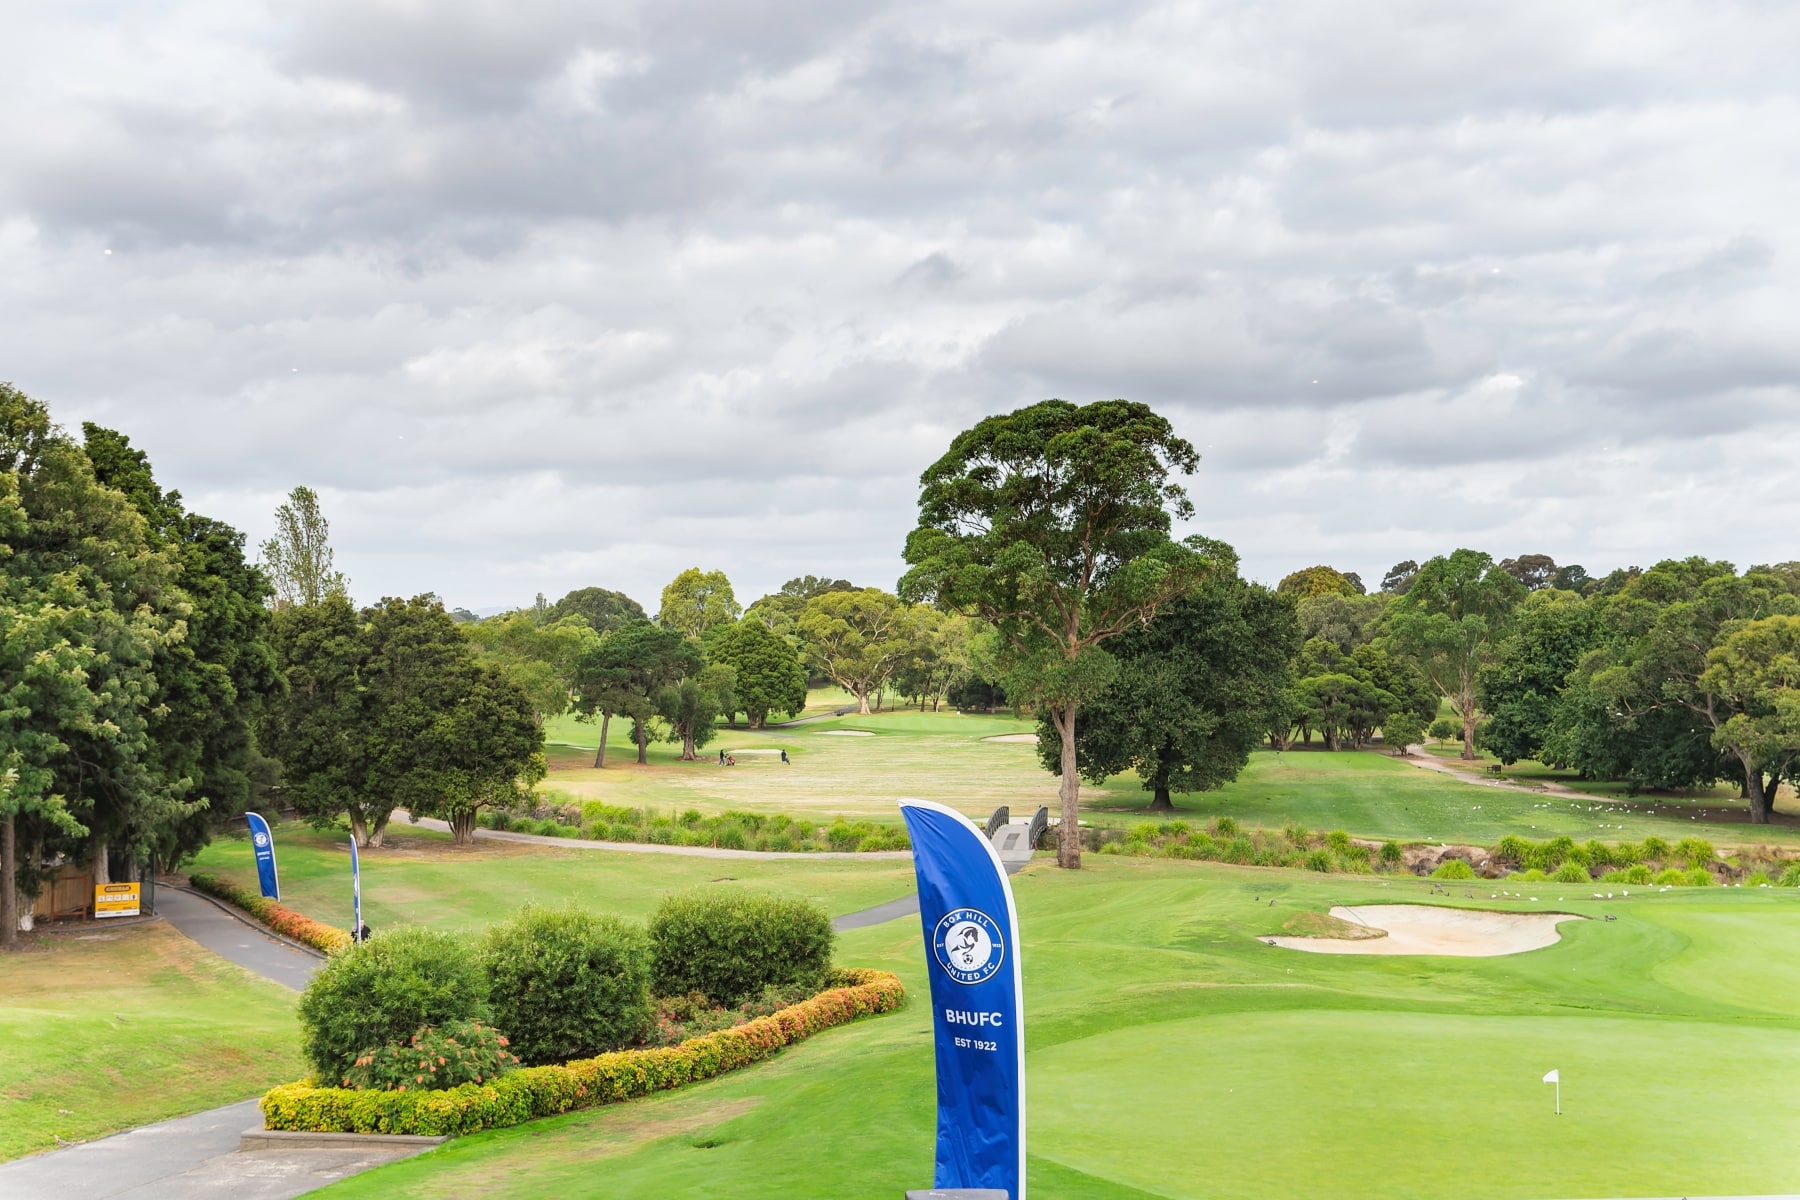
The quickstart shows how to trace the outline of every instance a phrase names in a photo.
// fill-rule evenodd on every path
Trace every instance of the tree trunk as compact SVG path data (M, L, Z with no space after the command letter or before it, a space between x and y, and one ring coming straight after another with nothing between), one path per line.
M353 837L359 846L365 847L369 845L369 836L367 822L360 811L353 809L348 814L352 830Z
M1463 721L1463 747L1460 757L1465 760L1472 760L1476 759L1475 737L1477 710L1472 678L1463 680L1461 703L1459 713Z
M871 712L867 690L863 689L856 692L857 699L859 704L858 715L869 715Z
M594 764L594 768L603 768L611 712L603 710L602 715L603 719L598 748Z
M682 747L681 761L697 761L695 737L690 723L681 729Z
M1079 791L1075 745L1076 709L1072 704L1060 711L1052 710L1051 715L1061 737L1060 760L1060 823L1058 827L1057 863L1060 868L1079 869L1081 865L1081 849L1078 813Z
M1323 731L1325 749L1329 752L1336 752L1341 748L1336 726L1327 726Z
M452 811L450 822L453 835L453 844L464 845L472 843L476 817L474 809Z
M748 714L749 725L753 729L763 729L766 725L766 713Z
M92 871L92 883L97 886L111 883L108 843L103 841L95 843L93 850Z
M16 839L15 816L9 813L0 822L0 950L9 951L17 948L19 921L19 897L17 889Z
M1167 812L1173 810L1170 790L1166 779L1156 781L1153 791L1153 800L1150 806L1150 811Z
M646 722L641 720L636 722L635 729L637 744L637 761L639 765L647 765L647 752L648 732Z
M375 848L382 847L386 829L392 814L392 809L377 817L374 823L368 845Z
M1751 823L1764 825L1769 824L1772 810L1773 788L1765 788L1762 773L1759 767L1744 762L1746 797L1749 803ZM1778 776L1774 781L1776 787L1780 786Z

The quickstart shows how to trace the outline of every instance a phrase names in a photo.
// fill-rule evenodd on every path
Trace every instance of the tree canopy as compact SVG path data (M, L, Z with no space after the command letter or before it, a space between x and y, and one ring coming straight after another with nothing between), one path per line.
M897 597L873 587L854 591L827 591L809 599L797 626L811 664L857 698L860 713L870 713L869 697L902 665L915 648L916 618Z
M742 612L724 571L703 572L696 567L684 570L663 589L658 621L661 625L690 637L701 638L712 628L735 622Z
M273 587L277 605L316 605L336 595L348 598L348 579L334 567L334 552L329 543L329 523L322 513L316 492L302 485L290 492L287 501L275 511L276 535L261 545L263 563Z
M1193 590L1219 566L1201 544L1185 545L1169 538L1172 516L1192 516L1192 504L1170 475L1192 473L1199 455L1146 405L1116 399L1082 405L1051 400L987 419L955 437L949 450L921 476L919 524L907 538L901 595L910 601L927 601L980 617L998 629L1010 682L1045 706L1057 723L1062 745L1058 863L1066 868L1080 866L1077 716L1083 703L1103 690L1113 671L1102 643L1152 618L1162 606Z
M1277 592L1299 598L1331 594L1350 596L1362 596L1366 590L1362 585L1360 579L1325 565L1315 565L1294 572L1283 578L1277 586Z
M1493 659L1508 630L1511 613L1524 595L1524 588L1485 553L1460 548L1450 555L1433 558L1424 565L1405 594L1396 602L1389 621L1395 642L1414 656L1435 688L1448 700L1463 724L1463 758L1475 758L1475 737L1480 711L1477 681L1481 668Z
M713 661L733 668L732 712L744 712L752 728L762 728L769 714L796 715L804 709L807 696L807 677L805 668L791 643L749 614L715 638L709 650Z
M607 633L632 621L648 619L645 611L634 599L620 592L598 587L585 587L569 592L548 608L546 615L548 621L553 622L574 616L582 617L596 633Z
M1112 685L1085 707L1075 746L1081 776L1096 785L1115 774L1135 769L1158 811L1172 808L1171 793L1214 790L1236 777L1271 724L1281 718L1299 637L1292 598L1246 582L1223 570L1195 593L1171 602L1147 625L1124 631L1109 647L1118 665ZM1040 713L1038 751L1046 766L1054 769L1062 755L1057 723ZM1236 562L1231 549L1218 544L1213 556L1220 562Z

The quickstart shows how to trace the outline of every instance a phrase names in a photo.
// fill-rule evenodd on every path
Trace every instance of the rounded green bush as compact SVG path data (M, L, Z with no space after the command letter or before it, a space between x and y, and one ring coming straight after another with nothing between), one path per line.
M1788 887L1800 887L1800 862L1794 862L1784 868L1779 878L1779 886Z
M1714 885L1715 881L1711 873L1704 867L1696 866L1686 873L1686 881L1689 886L1701 887Z
M1304 854L1303 863L1305 869L1322 873L1331 873L1334 865L1331 853L1323 849L1317 849Z
M1660 860L1669 856L1670 852L1670 846L1665 840L1655 836L1646 837L1641 846L1640 858L1644 860Z
M1510 834L1501 838L1493 848L1491 854L1495 861L1508 866L1520 866L1533 849L1533 844L1528 840L1517 835Z
M1471 880L1477 877L1469 863L1459 859L1452 858L1444 861L1432 872L1432 878L1442 880Z
M340 1085L357 1090L447 1090L468 1083L490 1083L520 1063L496 1028L471 1020L418 1030L407 1043L366 1050L345 1071Z
M1392 869L1399 866L1403 859L1403 853L1399 844L1392 840L1388 840L1382 846L1379 853L1380 861L1384 868Z
M495 1024L510 1037L512 1051L528 1066L563 1062L620 1048L636 1039L653 1019L648 940L642 929L611 917L596 915L572 906L556 909L527 905L510 921L490 927L481 946L480 960L487 979Z
M1591 877L1588 869L1572 858L1561 865L1551 877L1553 881L1568 883L1591 883Z
M737 891L713 891L666 897L652 916L648 926L654 987L658 995L683 995L697 990L719 1005L735 1006L759 994L765 987L798 985L817 990L830 967L834 935L827 912L812 902Z
M402 926L331 956L310 982L299 1004L303 1054L319 1080L336 1080L358 1056L369 1049L404 1043L423 1027L487 1017L487 983L478 961L461 939L440 931Z
M1688 873L1672 866L1663 870L1654 876L1653 882L1658 885L1684 886L1689 884Z
M1462 736L1462 728L1461 724L1446 717L1439 717L1432 721L1427 730L1428 735L1435 740L1442 741L1460 740Z
M1682 838L1674 849L1673 855L1687 864L1689 868L1698 868L1715 858L1714 848L1710 842L1696 837Z
M1239 831L1238 823L1231 816L1221 816L1215 819L1214 826L1215 836L1228 839L1235 836Z

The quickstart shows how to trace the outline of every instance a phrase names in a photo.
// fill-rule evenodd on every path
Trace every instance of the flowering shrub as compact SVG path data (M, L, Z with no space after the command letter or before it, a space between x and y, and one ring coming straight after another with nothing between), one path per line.
M517 1067L520 1060L507 1049L508 1039L492 1026L473 1021L460 1021L420 1029L404 1044L389 1045L365 1051L343 1072L342 1087L365 1090L443 1090L466 1084L488 1083Z
M828 978L829 989L811 998L734 1028L707 1034L672 1047L619 1051L561 1065L521 1068L490 1082L432 1091L381 1091L315 1087L306 1082L275 1087L262 1098L261 1107L267 1129L315 1132L394 1133L447 1137L514 1125L537 1118L632 1098L702 1080L767 1059L784 1046L865 1015L895 1010L904 1002L905 990L897 976L875 970L836 970Z
M757 1018L767 1016L807 998L810 990L801 985L792 985L785 987L767 986L759 996L734 1007L715 1005L703 993L696 991L680 996L662 998L657 1003L653 1024L642 1040L647 1044L657 1046L672 1046L704 1034L741 1025Z
M189 876L190 887L236 906L276 932L327 953L332 953L350 945L352 940L348 932L319 922L217 876L195 872Z

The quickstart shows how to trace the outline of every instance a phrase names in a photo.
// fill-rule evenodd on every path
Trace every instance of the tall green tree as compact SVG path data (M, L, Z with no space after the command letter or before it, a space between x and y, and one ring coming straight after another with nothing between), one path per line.
M249 809L255 789L272 782L274 765L261 754L255 733L265 706L280 693L280 678L271 641L270 586L262 573L245 559L243 534L222 522L188 511L179 492L161 490L146 455L119 432L84 423L84 448L99 482L121 491L145 519L148 539L172 560L174 582L186 600L184 637L160 646L151 665L157 679L157 702L149 716L150 760L156 770L188 799L205 802L186 816L155 831L153 847L160 861L173 862L203 845L216 825Z
M703 572L696 567L684 570L663 589L657 622L688 637L703 638L712 628L735 622L742 613L730 583L723 571Z
M733 690L735 679L733 668L723 663L706 663L697 657L692 662L698 668L660 690L655 712L669 724L668 740L682 745L682 761L696 761L697 749L706 745L716 732L716 722L719 716L732 710L734 705Z
M850 592L829 591L810 599L797 626L811 664L857 698L859 714L870 713L869 695L881 688L914 650L916 617L896 596L872 587Z
M990 417L955 438L948 452L922 474L919 525L907 538L901 596L976 615L996 627L1006 649L1009 680L1045 707L1057 727L1062 749L1056 766L1061 776L1058 866L1080 867L1077 735L1079 710L1109 684L1114 667L1103 643L1152 619L1161 607L1191 592L1220 567L1202 545L1189 546L1170 540L1171 516L1190 517L1193 506L1170 474L1193 472L1199 455L1146 405L1116 399L1082 406L1051 399L1005 415Z
M85 862L107 840L129 861L150 846L163 826L193 809L155 767L148 728L158 686L152 665L159 650L185 635L174 566L147 536L144 519L121 492L99 484L84 450L53 425L46 407L10 385L0 385L0 769L9 780L0 793L0 946L15 946L21 889L37 890L41 864L60 852Z
M596 633L604 634L633 621L648 619L645 611L635 600L620 592L598 587L585 587L569 592L548 608L547 617L551 622L574 616L582 616Z
M1222 570L1199 590L1168 605L1148 625L1127 630L1110 644L1118 668L1112 685L1085 708L1077 736L1077 759L1082 777L1094 784L1133 769L1152 796L1151 810L1172 810L1172 792L1214 791L1237 776L1273 721L1280 719L1300 638L1292 598L1241 580L1234 571ZM1061 748L1058 726L1045 712L1038 719L1038 751L1048 769L1060 764ZM1217 542L1210 554L1221 563L1237 561L1231 548Z
M697 642L677 631L647 621L630 623L607 635L581 655L575 674L576 711L586 720L600 718L602 735L594 766L603 767L608 725L613 715L626 715L635 722L638 763L646 763L650 719L656 715L658 699L663 690L700 671L704 661Z
M1463 758L1474 759L1476 729L1481 713L1478 688L1479 671L1493 660L1509 630L1510 617L1526 590L1486 554L1461 548L1450 555L1437 557L1426 562L1405 594L1395 603L1390 616L1390 633L1398 647L1413 656L1438 692L1446 698L1463 725Z
M710 653L712 661L730 666L734 673L732 712L744 711L751 727L762 728L770 712L793 716L804 709L807 697L807 672L792 644L760 620L748 615L714 639Z
M1571 680L1599 702L1609 723L1629 729L1649 718L1684 726L1724 760L1725 770L1736 774L1753 823L1768 823L1773 810L1775 783L1787 763L1761 738L1766 730L1781 728L1773 706L1778 683L1785 625L1760 625L1767 618L1800 615L1800 602L1786 573L1756 568L1739 576L1732 564L1691 558L1663 562L1625 583L1606 603L1604 622L1613 636L1605 647L1584 658ZM1753 660L1757 654L1769 655L1769 663L1759 668Z
M574 614L541 622L530 609L514 611L471 623L459 623L482 654L528 695L539 722L567 711L572 703L576 666L582 654L600 639L585 616Z
M1800 615L1782 614L1756 619L1730 629L1707 653L1707 668L1697 682L1700 692L1714 699L1708 716L1713 723L1712 746L1734 757L1742 773L1744 794L1750 802L1753 822L1768 823L1779 781L1793 775L1800 758Z
M263 724L263 742L281 762L285 798L313 825L327 829L346 816L360 845L378 845L394 806L386 797L369 794L364 754L371 717L363 674L368 654L362 621L346 596L333 593L314 605L290 605L276 610L273 629L276 652L286 686L281 698L271 706Z
M1583 657L1598 646L1601 636L1599 607L1568 591L1548 587L1533 592L1515 611L1512 631L1493 660L1482 666L1478 679L1479 704L1490 716L1482 734L1484 746L1505 764L1540 757L1552 733L1569 677Z
M316 605L331 597L348 597L348 579L334 567L334 552L329 543L329 523L323 515L316 492L301 485L290 492L287 501L275 511L276 535L261 545L264 566L273 587L277 606Z

